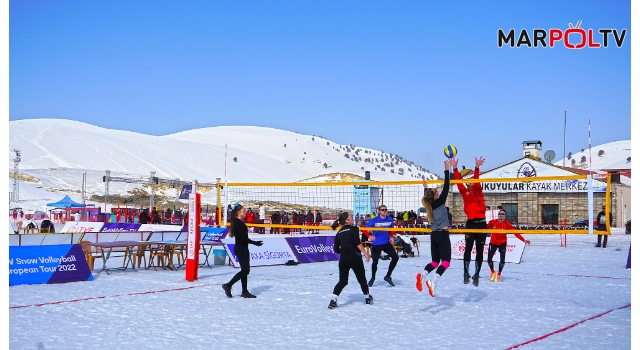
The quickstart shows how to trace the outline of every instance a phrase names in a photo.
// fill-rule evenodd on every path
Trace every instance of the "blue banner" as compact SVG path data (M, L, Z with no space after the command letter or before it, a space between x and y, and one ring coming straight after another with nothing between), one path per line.
M204 241L209 241L220 242L220 240L226 238L227 234L228 234L229 230L228 228L221 228L201 226L200 228L201 240Z
M102 228L100 232L137 232L139 229L141 225L139 224L117 223L106 223Z
M307 237L285 237L285 239L298 259L299 263L306 263L339 260L339 254L334 252L334 246L335 236L309 236Z
M60 283L76 281L85 281L94 279L86 261L84 253L80 245L63 244L65 245L28 246L9 246L9 285Z
M179 199L189 199L189 195L192 191L192 185L183 185L181 192L179 196Z

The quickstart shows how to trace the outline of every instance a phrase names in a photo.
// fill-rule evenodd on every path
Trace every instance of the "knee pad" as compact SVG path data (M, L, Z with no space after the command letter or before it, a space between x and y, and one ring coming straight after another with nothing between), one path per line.
M448 269L450 265L450 262L448 261L442 261L441 266L442 266L446 269Z
M438 263L434 261L433 260L430 264L432 265L434 269L438 267Z

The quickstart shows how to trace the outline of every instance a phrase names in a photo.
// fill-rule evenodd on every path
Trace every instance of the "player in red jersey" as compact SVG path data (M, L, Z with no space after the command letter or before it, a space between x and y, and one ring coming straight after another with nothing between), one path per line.
M502 271L505 263L507 240L507 235L503 233L492 232L490 242L487 262L491 270L490 281L495 282L499 282ZM513 230L515 229L510 222L506 221L506 212L503 210L499 210L498 219L491 220L487 225L487 229L509 230ZM497 249L500 253L500 258L499 269L497 273L494 271L493 257ZM515 232L515 236L529 246L530 241L525 239L524 237Z

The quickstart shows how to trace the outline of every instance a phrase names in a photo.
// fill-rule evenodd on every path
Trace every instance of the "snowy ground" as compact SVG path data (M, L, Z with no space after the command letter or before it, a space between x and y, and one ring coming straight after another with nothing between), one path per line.
M226 265L200 269L200 279L195 282L186 282L184 270L175 271L131 270L96 274L94 281L49 285L22 285L9 288L10 349L146 349L187 347L201 349L273 348L290 349L380 348L385 349L428 348L453 349L504 349L531 341L519 349L631 349L631 272L625 268L629 245L625 243L620 251L589 246L527 246L521 264L506 264L501 283L489 283L486 263L479 287L462 284L462 263L456 259L440 281L434 298L415 289L415 276L430 260L429 243L422 244L420 257L401 259L393 275L397 287L391 287L382 280L389 261L379 261L378 280L370 291L374 298L374 305L366 305L353 275L339 299L338 309L327 309L333 287L337 281L337 262L251 268L249 289L258 299L240 299L240 284L235 285L232 300L226 297L221 287L237 270ZM371 263L365 263L369 279Z

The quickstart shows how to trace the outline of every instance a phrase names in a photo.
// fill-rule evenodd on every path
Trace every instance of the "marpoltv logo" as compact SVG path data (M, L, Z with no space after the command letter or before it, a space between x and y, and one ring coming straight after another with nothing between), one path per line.
M553 48L562 44L569 49L598 48L602 47L607 48L613 41L618 48L622 48L627 30L623 28L620 32L616 29L602 29L596 30L579 28L582 22L580 19L574 28L571 22L568 29L563 30L555 28L547 30L543 29L534 29L532 37L526 29L522 29L516 41L515 31L513 28L506 34L502 29L498 29L498 47L501 48L505 45L519 48L523 46L536 48L540 46Z

